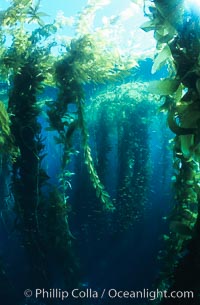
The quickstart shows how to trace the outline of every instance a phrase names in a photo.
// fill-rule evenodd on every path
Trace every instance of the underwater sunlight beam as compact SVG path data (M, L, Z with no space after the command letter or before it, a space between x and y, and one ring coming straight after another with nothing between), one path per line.
M185 5L186 9L191 10L193 13L198 14L200 13L200 1L198 0L185 0L184 3L185 1Z

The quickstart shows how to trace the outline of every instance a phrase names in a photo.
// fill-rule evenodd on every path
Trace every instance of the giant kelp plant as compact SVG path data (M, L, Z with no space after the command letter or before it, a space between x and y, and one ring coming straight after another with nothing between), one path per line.
M29 262L29 283L30 287L36 287L40 284L45 287L49 286L51 282L51 270L48 266L49 254L56 256L58 248L64 274L64 281L69 285L73 285L75 276L72 275L73 265L71 252L71 245L68 228L65 203L61 201L60 197L57 190L50 192L48 197L41 189L47 184L48 176L42 167L42 161L45 156L43 152L44 148L44 141L41 131L41 125L39 122L39 118L41 111L37 99L37 95L44 87L44 81L50 74L47 73L53 68L49 65L51 44L50 42L46 47L40 45L41 41L46 41L51 34L55 31L55 26L51 25L46 25L34 30L30 35L25 28L26 19L33 10L37 11L39 3L33 8L31 1L24 3L17 3L14 1L12 6L3 14L3 25L10 26L8 32L13 38L12 44L8 49L4 49L2 54L1 65L3 76L9 75L9 79L10 85L8 103L8 112L12 114L9 121L8 116L3 107L1 107L1 115L3 124L2 141L2 152L4 153L4 146L7 146L7 151L12 157L12 166L11 189L14 199L14 211L16 216L15 227L20 233L22 241L21 242L27 253ZM62 238L62 242L57 242L57 237L58 233ZM8 142L9 133L10 137Z
M108 67L103 65L100 57L94 57L93 53L95 50L95 45L92 40L92 37L86 35L76 41L72 41L70 49L67 54L63 59L56 63L56 83L59 89L58 98L56 102L53 101L48 103L49 108L48 113L52 129L57 131L59 135L58 141L64 145L63 158L62 163L63 175L65 175L65 169L70 159L70 155L73 153L72 138L74 132L78 129L81 131L85 160L94 188L96 189L97 195L108 210L113 207L110 201L109 196L105 190L99 179L92 160L91 151L88 142L88 132L85 124L84 115L84 94L82 86L82 83L93 82L101 82L108 77L107 74L111 70L110 62ZM74 108L71 112L70 107L73 107L74 104ZM100 59L101 66L97 63ZM98 66L98 72L96 69Z
M167 111L168 121L169 128L176 134L173 145L174 157L174 175L172 179L174 181L175 197L176 203L169 217L169 237L165 236L167 247L165 253L166 272L162 284L162 288L167 287L169 291L176 290L190 290L194 291L194 299L187 300L181 299L182 300L163 299L162 304L199 304L199 256L200 252L199 243L199 224L200 220L199 213L199 123L200 113L199 102L200 98L199 93L199 60L200 44L199 29L200 23L198 7L191 3L190 5L181 0L173 1L163 1L155 0L149 7L149 11L145 13L150 17L150 21L143 25L143 29L147 31L154 29L154 36L157 41L157 53L153 67L153 72L165 64L168 64L171 70L168 78L151 84L149 89L153 92L164 96L165 101L161 109Z

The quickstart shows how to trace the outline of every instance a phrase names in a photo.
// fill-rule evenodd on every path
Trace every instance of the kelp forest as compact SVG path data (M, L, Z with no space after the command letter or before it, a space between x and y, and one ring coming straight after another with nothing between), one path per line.
M56 6L57 14L52 21L43 6L44 0L10 0L0 5L0 241L0 304L5 305L60 304L97 305L121 304L200 305L200 79L200 6L193 0L127 0L127 6L122 9L116 0L84 0L80 10L73 16L69 16ZM105 17L104 10L114 3L115 9ZM137 14L143 17L136 29L134 23ZM66 10L74 4L66 0ZM152 47L144 47L149 38Z

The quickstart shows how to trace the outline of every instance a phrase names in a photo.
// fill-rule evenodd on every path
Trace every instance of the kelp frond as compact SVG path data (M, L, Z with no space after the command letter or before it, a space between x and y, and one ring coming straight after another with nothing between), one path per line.
M0 153L2 154L6 154L10 155L13 161L14 161L19 154L19 150L17 148L14 144L14 140L10 129L10 120L9 115L3 102L0 102Z

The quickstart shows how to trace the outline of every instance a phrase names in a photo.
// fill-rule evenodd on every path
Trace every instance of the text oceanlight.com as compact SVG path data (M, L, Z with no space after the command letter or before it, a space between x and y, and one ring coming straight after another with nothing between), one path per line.
M46 290L47 289L38 288L34 290L28 289L24 290L24 295L28 298L32 297L38 299L59 299L64 301L68 298L81 299L107 298L114 299L145 299L152 300L165 298L178 299L189 299L194 298L194 291L175 291L167 292L166 290L162 291L158 290L159 289L153 290L145 289L137 291L133 290L129 291L123 290L118 290L113 288L109 289L94 290L90 288L84 289L86 290L76 288L71 290L66 290L54 288Z

